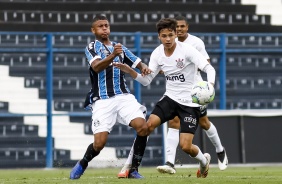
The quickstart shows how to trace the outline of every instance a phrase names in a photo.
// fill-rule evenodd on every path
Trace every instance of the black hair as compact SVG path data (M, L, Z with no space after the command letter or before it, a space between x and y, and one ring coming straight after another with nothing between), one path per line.
M91 25L92 27L94 23L99 20L107 20L108 21L107 17L103 14L97 14L93 19Z
M185 21L188 26L189 24L187 20L184 16L179 15L175 17L176 21Z
M160 20L159 21L156 25L157 31L159 34L162 29L167 29L172 30L176 32L177 21L173 18L163 18Z

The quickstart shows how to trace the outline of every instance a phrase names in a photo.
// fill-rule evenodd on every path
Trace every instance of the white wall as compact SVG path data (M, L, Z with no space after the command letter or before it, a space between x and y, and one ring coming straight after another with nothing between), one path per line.
M244 5L256 5L256 14L271 15L271 24L274 25L282 25L282 1L280 0L241 0L241 3Z

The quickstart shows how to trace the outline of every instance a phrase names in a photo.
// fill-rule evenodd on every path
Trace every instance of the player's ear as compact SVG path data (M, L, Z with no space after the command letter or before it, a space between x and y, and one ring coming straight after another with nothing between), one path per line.
M91 32L94 34L95 34L95 30L92 26L91 28Z

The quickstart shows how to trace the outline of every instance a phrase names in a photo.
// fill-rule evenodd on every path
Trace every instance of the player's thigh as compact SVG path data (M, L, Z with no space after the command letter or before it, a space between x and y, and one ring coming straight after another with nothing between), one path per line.
M132 94L127 94L129 95L124 95L119 97L120 99L118 104L117 119L118 123L120 123L129 126L135 127L140 126L144 126L142 125L146 124L146 119L145 121L147 111L146 107L140 104Z
M188 133L195 134L196 131L199 123L200 112L200 108L198 107L191 107L179 105L183 107L177 109L179 109L180 129L180 133Z
M171 120L169 120L169 128L179 129L180 127L180 120L178 116L176 116Z
M116 110L116 106L117 102L113 99L115 98L111 98L109 99L105 99L96 101L92 106L92 128L93 134L99 133L102 132L111 132L112 129L116 122L117 116Z
M161 124L174 118L177 114L176 110L177 106L177 103L168 97L166 96L165 96L161 98L160 101L157 102L154 108L151 113L151 115L153 114L159 117Z

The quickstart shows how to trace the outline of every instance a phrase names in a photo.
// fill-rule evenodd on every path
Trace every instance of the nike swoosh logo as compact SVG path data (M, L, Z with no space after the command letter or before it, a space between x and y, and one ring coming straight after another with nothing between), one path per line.
M196 127L194 126L189 125L189 129L190 128Z

